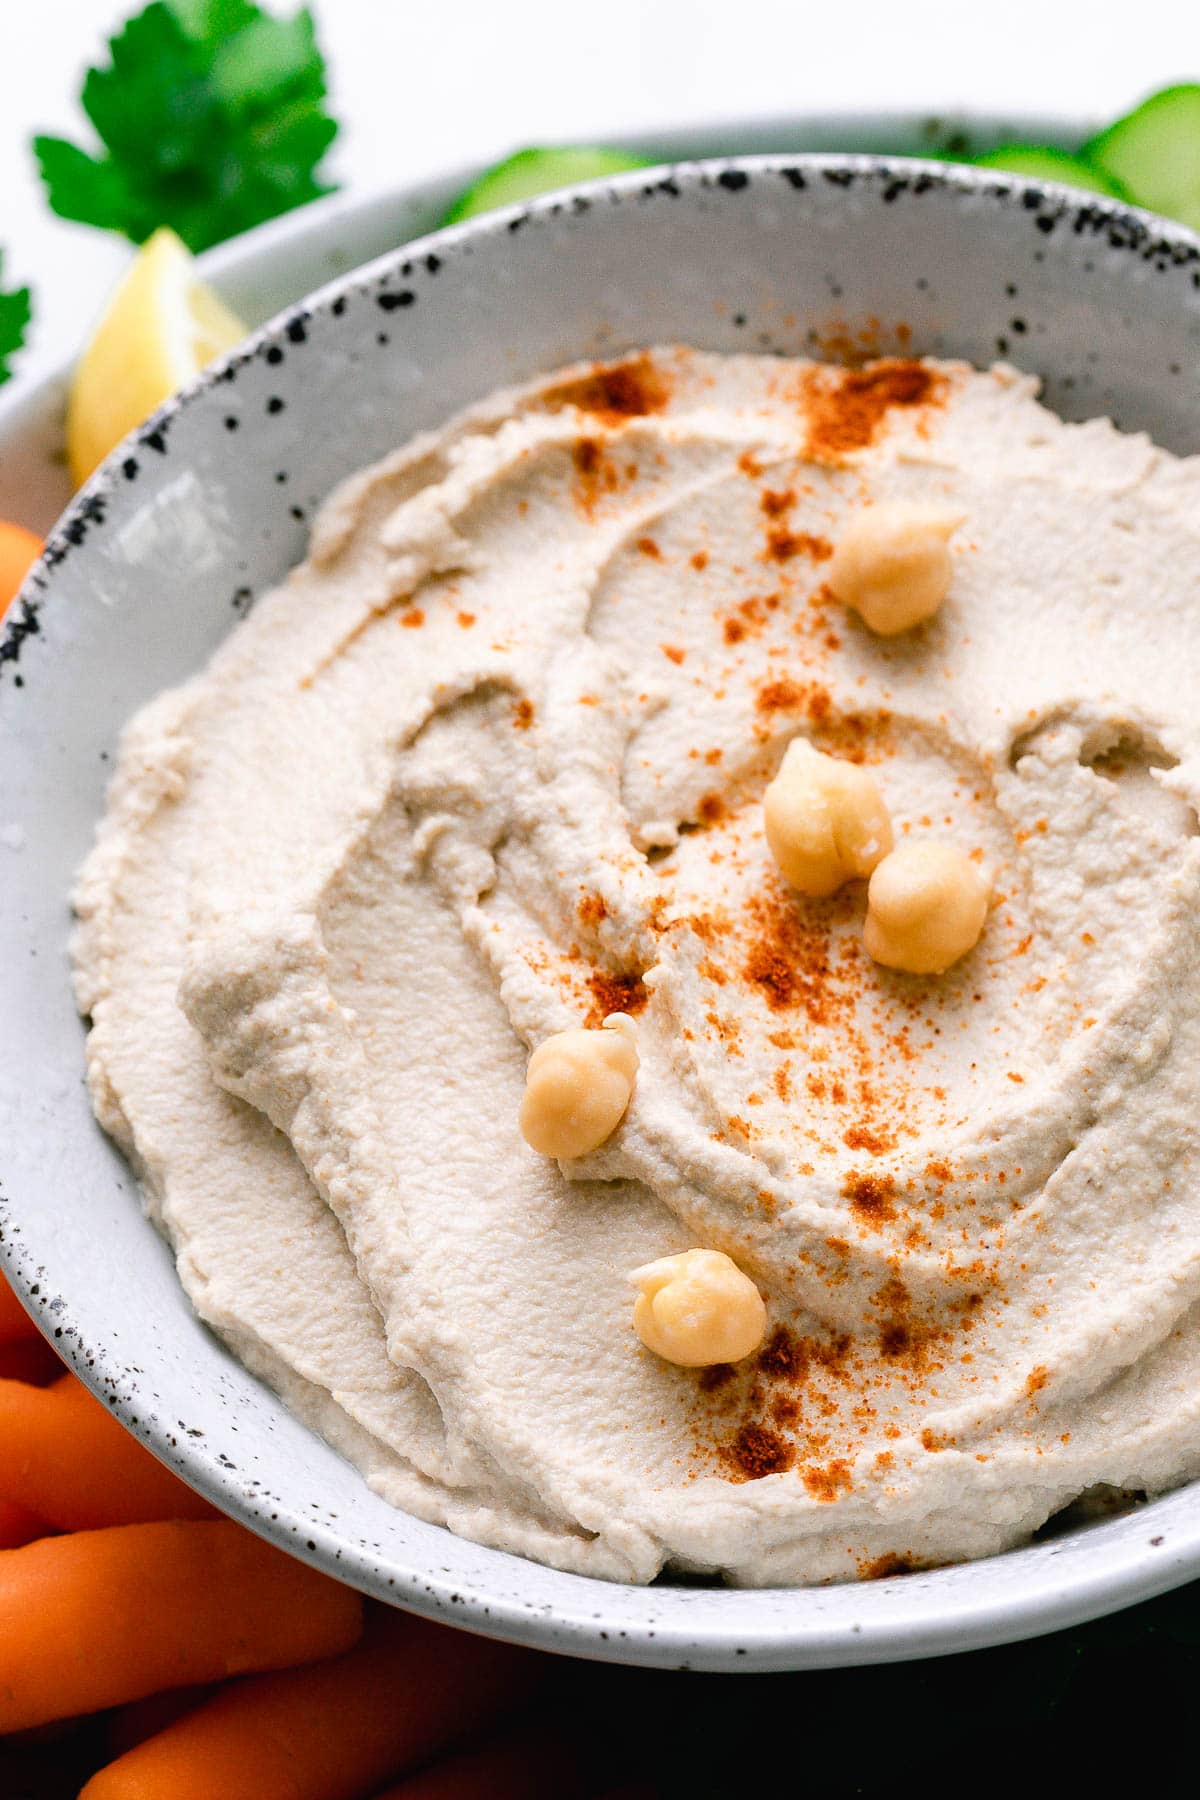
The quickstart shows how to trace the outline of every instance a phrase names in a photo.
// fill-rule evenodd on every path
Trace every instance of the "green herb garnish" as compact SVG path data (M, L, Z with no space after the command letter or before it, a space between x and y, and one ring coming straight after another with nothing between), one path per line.
M6 292L0 285L0 385L12 375L7 361L24 345L25 333L31 317L31 296L28 286ZM0 274L2 274L3 256L0 252Z
M315 173L338 129L326 110L325 64L316 44L312 14L304 7L289 19L276 18L248 0L154 0L109 40L110 66L88 68L81 103L104 149L97 155L61 137L37 136L33 146L54 212L65 218L121 232L140 244L158 225L170 225L194 253L332 190Z

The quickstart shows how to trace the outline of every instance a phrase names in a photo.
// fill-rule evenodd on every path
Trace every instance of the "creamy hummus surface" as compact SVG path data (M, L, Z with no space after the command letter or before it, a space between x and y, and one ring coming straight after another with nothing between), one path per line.
M888 360L859 369L667 348L507 390L343 484L320 513L306 561L237 627L201 676L149 704L127 729L103 827L78 885L77 977L97 1115L130 1154L198 1313L390 1502L469 1537L585 1573L644 1583L665 1567L755 1584L849 1579L983 1555L1017 1543L1085 1493L1160 1490L1200 1473L1200 970L1196 961L1200 766L1200 469L1106 423L1062 424L1013 369ZM794 736L872 769L900 840L931 831L987 863L994 897L979 946L941 976L893 973L864 954L862 882L817 901L786 887L763 840L763 792ZM898 638L876 638L829 591L826 566L845 524L868 503L944 504L958 515L950 593L936 619ZM599 1152L559 1164L530 1150L517 1129L528 1056L547 1035L617 1012L635 1018L639 1068L629 1112ZM768 1303L763 1345L738 1365L678 1368L643 1346L631 1327L633 1268L695 1246L726 1252Z

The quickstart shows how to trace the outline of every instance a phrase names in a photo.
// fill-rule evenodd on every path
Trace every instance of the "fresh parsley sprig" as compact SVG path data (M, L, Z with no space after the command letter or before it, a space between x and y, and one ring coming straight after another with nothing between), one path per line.
M121 232L139 244L159 225L169 225L196 252L332 190L316 173L339 128L326 109L325 68L308 8L282 19L245 0L153 0L109 41L110 65L87 70L81 102L104 150L96 155L64 138L39 135L33 145L53 211L65 218Z
M26 329L31 319L31 296L28 286L6 291L0 284L0 385L8 380L11 373L7 360L23 347ZM2 275L3 256L0 252L0 275Z

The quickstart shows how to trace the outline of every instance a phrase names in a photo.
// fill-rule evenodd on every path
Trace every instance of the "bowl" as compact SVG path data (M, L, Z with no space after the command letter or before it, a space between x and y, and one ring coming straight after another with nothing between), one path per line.
M199 668L252 597L302 556L310 511L342 476L499 385L576 358L675 339L712 349L802 353L844 343L989 361L1000 355L1043 375L1048 403L1070 419L1105 413L1179 452L1200 448L1200 386L1192 375L1200 326L1200 240L1141 212L995 174L872 156L757 157L642 171L435 234L331 283L263 328L120 446L68 508L8 622L0 656L4 732L0 757L0 917L11 949L0 1033L0 1253L13 1280L63 1355L124 1423L181 1476L262 1535L381 1598L487 1633L585 1656L714 1670L789 1669L932 1655L1049 1631L1161 1591L1200 1572L1200 1488L1190 1487L1106 1521L975 1563L850 1586L744 1590L663 1581L642 1589L569 1575L467 1542L393 1510L221 1347L192 1314L165 1246L143 1218L132 1173L92 1119L67 962L68 890L93 834L119 729L141 701Z

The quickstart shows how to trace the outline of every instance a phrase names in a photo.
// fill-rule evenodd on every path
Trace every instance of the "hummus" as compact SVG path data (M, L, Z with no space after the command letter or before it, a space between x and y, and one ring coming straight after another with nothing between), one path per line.
M1196 950L1200 768L1200 460L1181 461L1103 422L1062 424L1012 368L892 361L859 369L667 348L507 390L343 484L319 515L308 559L233 632L203 675L149 704L128 727L99 838L78 885L77 978L96 1113L131 1156L199 1315L394 1504L472 1538L589 1574L645 1583L666 1567L750 1583L820 1582L984 1555L1025 1540L1052 1514L1094 1489L1160 1490L1200 1472L1200 978ZM987 863L994 900L979 946L941 977L897 975L862 951L863 884L815 901L786 889L763 838L762 795L794 735L873 769L897 833L943 837ZM896 639L875 638L831 596L822 573L846 521L874 501L933 503L958 515L950 594L934 621ZM547 1035L617 1011L635 1016L640 1067L627 1116L600 1151L561 1166L532 1152L517 1129L528 1054ZM769 1310L763 1347L734 1367L678 1368L645 1349L631 1329L630 1270L696 1246L723 1251L756 1281Z

